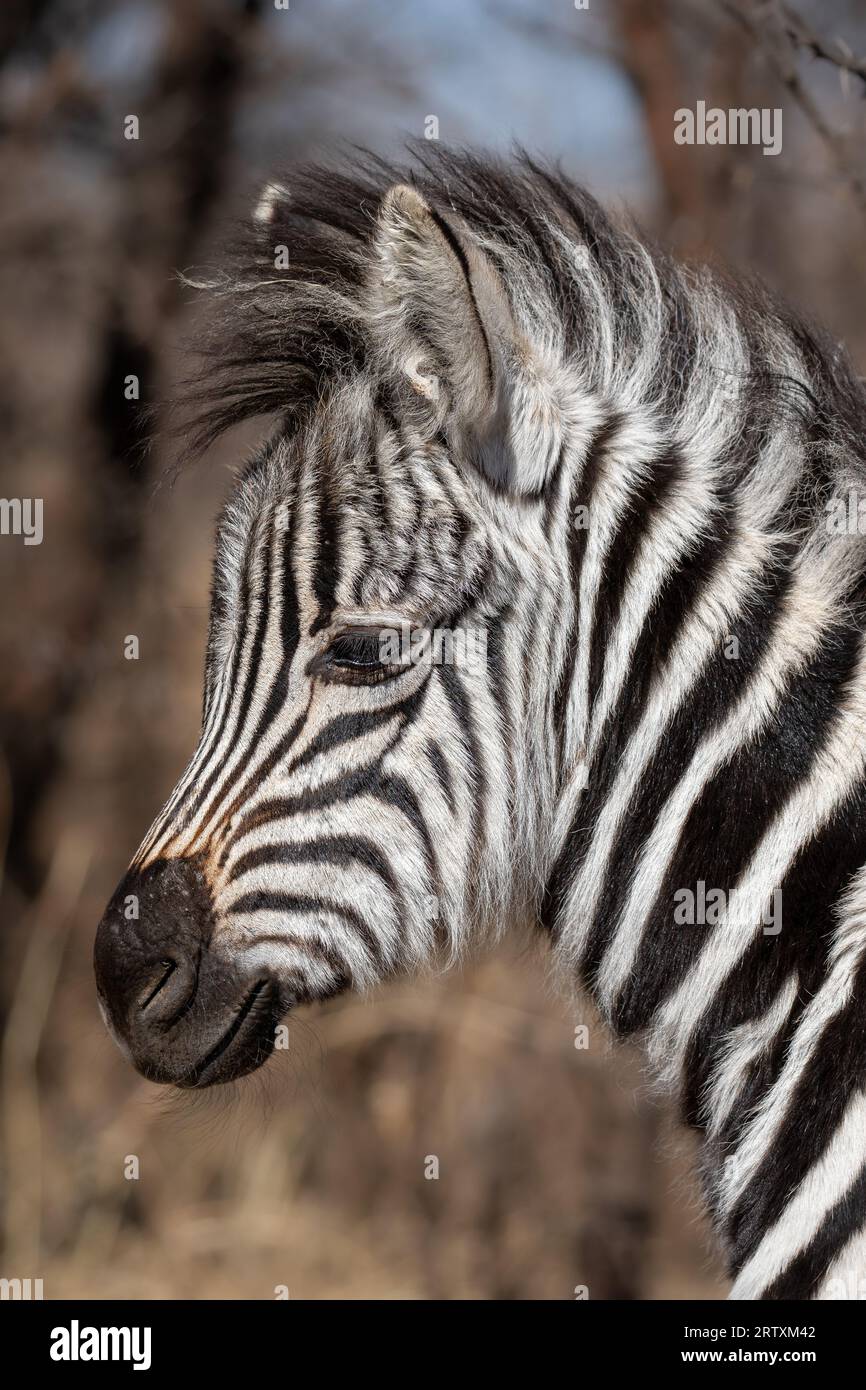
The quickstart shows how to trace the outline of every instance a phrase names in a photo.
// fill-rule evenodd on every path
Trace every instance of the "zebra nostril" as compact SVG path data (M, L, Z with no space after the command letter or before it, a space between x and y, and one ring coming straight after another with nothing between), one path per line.
M140 999L139 1004L140 1010L145 1011L168 982L177 967L176 962L170 959L164 959L159 962L157 967L145 984L144 997Z
M176 1022L185 1011L194 996L197 980L197 970L190 964L180 965L173 959L165 958L160 960L145 982L139 998L139 1011L147 1016L147 1023L168 1026Z

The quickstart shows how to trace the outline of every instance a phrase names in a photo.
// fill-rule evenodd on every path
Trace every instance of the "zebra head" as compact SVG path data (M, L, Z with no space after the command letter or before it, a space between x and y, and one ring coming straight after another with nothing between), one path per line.
M265 375L274 335L279 335L284 391L294 383L299 401L278 433L239 477L218 526L201 742L140 848L100 924L94 956L101 1004L110 1028L146 1077L185 1086L204 1086L243 1075L269 1056L278 1021L291 1007L417 969L441 953L454 958L470 938L537 914L557 778L554 695L567 639L559 613L569 556L550 542L559 521L551 495L565 446L583 448L598 423L598 408L560 369L551 332L531 336L533 285L511 285L461 217L447 218L411 186L399 183L380 193L376 218L356 236L319 226L320 246L293 262L293 246L310 234L302 213L265 198L260 206L260 252L272 262L272 245L289 236L289 267L277 288L261 274L239 275L229 294L264 339L252 346L252 370ZM336 277L321 250L343 259ZM305 361L290 361L287 334Z

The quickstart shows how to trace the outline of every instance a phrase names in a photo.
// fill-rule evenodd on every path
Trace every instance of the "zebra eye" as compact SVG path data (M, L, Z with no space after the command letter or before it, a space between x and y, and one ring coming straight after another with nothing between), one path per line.
M399 674L405 667L383 659L382 644L382 634L378 631L355 631L338 635L325 652L313 659L308 669L310 673L338 683L372 684L390 679Z

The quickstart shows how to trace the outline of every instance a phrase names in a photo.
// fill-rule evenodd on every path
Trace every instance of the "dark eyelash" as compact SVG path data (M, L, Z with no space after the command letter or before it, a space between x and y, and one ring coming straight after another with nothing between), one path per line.
M382 634L378 631L355 631L338 635L327 649L312 660L308 668L308 673L338 683L375 684L394 678L405 670L405 666L381 661Z
M377 667L382 664L380 660L381 640L378 633L353 633L337 637L328 650L327 654L331 663L361 669Z

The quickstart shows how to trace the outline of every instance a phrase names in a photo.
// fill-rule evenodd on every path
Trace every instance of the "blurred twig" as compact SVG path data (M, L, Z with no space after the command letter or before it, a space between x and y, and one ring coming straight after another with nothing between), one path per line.
M787 33L795 44L817 58L830 64L841 71L858 77L863 83L866 90L866 60L858 59L842 39L836 38L829 43L822 38L793 7L787 4L782 4L781 9Z
M795 12L778 0L724 0L725 8L747 31L760 48L773 72L803 112L828 151L860 211L866 215L866 181L854 161L849 141L831 126L817 102L802 80L797 69L797 56L799 48L805 48L844 71L853 72L865 80L863 66L841 52L837 56L827 43L818 39Z

